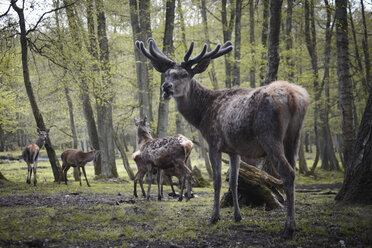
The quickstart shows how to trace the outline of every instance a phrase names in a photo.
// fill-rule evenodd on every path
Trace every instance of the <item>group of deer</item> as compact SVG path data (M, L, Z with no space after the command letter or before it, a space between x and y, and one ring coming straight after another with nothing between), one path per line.
M283 235L288 238L292 237L295 230L294 188L295 172L295 164L302 125L310 99L306 90L299 86L283 81L275 81L268 85L253 89L237 88L218 90L210 90L196 81L194 76L205 71L212 60L230 52L232 48L232 42L227 42L223 45L217 45L214 50L207 52L206 44L200 53L194 57L190 58L195 44L192 42L181 63L176 63L161 52L154 40L149 38L147 50L142 41L136 41L135 45L151 62L157 71L164 74L165 80L162 86L162 95L164 99L174 98L178 110L188 122L200 131L209 146L209 156L213 170L214 200L211 222L215 224L220 218L221 162L221 154L226 153L230 158L230 164L229 185L232 192L234 208L234 219L239 222L242 218L239 207L237 192L240 156L253 159L267 156L278 172L283 183L286 196L287 214ZM144 168L136 176L134 190L136 195L136 183L139 179L142 191L145 196L142 184L142 174L147 172L151 181L154 170L158 168L158 191L161 171L166 173L167 169L172 168L179 169L182 192L185 182L189 192L192 178L190 172L185 164L191 150L192 145L185 137L180 135L162 139L152 139L145 120L137 121L140 150L133 157L139 168ZM147 199L152 185L148 185ZM161 200L161 192L157 197Z
M77 167L79 172L80 186L82 185L81 180L81 174L80 167L82 170L86 181L88 186L90 187L86 174L85 169L85 165L89 162L97 159L98 155L103 151L93 149L89 152L84 152L79 150L73 149L68 149L61 154L62 166L61 172L59 180L64 179L67 186L67 172L70 167ZM40 150L44 145L48 137L49 129L41 131L42 130L37 130L39 137L36 142L28 145L23 149L22 156L24 160L28 166L28 171L26 183L31 184L31 178L33 172L34 174L34 178L33 182L36 187L37 179L36 175L38 159Z

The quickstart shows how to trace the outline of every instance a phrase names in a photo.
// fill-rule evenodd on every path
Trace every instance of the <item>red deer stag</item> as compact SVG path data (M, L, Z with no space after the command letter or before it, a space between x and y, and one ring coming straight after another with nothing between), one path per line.
M240 156L255 158L267 156L276 168L284 184L287 203L287 217L283 233L284 237L289 238L293 236L295 229L294 189L295 171L295 164L302 125L310 101L307 91L301 87L284 81L277 81L265 86L253 89L239 88L216 90L211 90L203 86L194 79L194 75L205 71L212 59L216 59L232 50L232 44L229 40L222 46L218 44L214 50L207 52L207 44L197 56L190 58L194 46L193 42L185 55L182 63L178 64L170 59L160 51L154 40L150 38L148 42L149 50L145 49L144 42L136 41L136 46L144 55L150 59L155 69L165 75L165 80L162 86L162 96L166 99L174 98L178 111L184 116L186 120L198 129L209 144L209 156L213 168L214 202L211 222L216 223L220 217L220 209L219 205L221 185L221 153L226 152L230 158L230 177L229 182L233 197L235 222L242 219L238 203L237 192L237 185Z
M97 150L93 149L92 151L88 152L84 152L80 150L70 149L64 151L61 155L62 163L62 170L61 174L62 178L64 178L66 186L67 184L67 172L71 166L73 167L77 167L79 171L80 186L82 186L81 179L81 173L80 169L81 167L87 184L89 188L90 186L86 175L85 168L86 163L97 159L99 155L104 151L100 150Z
M179 198L181 202L183 198L183 191L186 181L187 192L186 201L190 200L191 194L192 171L185 165L186 161L190 154L193 145L192 142L182 135L179 134L174 136L163 138L152 138L145 117L144 119L138 121L135 117L135 123L138 128L138 142L140 149L140 158L147 169L149 180L147 196L147 200L149 200L151 188L152 175L153 175L155 169L158 169L157 177L158 191L158 200L162 199L160 188L160 174L159 170L164 169L169 169L175 166L181 173L180 181L181 183L181 190Z
M38 140L34 143L28 145L23 149L22 156L25 162L27 163L28 167L28 173L26 182L29 184L31 183L32 170L34 174L34 185L35 187L37 183L37 179L36 177L38 158L40 149L43 147L48 136L49 130L48 128L46 131L41 131L37 129L39 136ZM33 169L31 165L31 164L33 164Z
M145 175L148 170L147 167L143 161L141 157L141 153L140 151L136 151L136 152L132 154L132 158L136 163L138 171L137 172L134 179L134 196L138 198L137 191L137 182L139 181L143 197L147 197L143 186L143 179ZM160 180L159 182L161 186L161 192L160 194L162 198L163 196L163 185L164 177L168 177L167 178L170 184L172 191L171 197L172 196L174 197L177 196L173 186L172 176L174 176L178 178L180 183L179 185L186 182L182 182L185 178L182 178L182 170L175 166L170 167L172 168L161 170L160 173ZM187 145L185 148L186 153L189 154L191 153L192 145L191 146ZM186 163L188 158L187 156L185 163ZM187 182L188 183L192 184L192 182ZM185 145L188 143L184 143Z

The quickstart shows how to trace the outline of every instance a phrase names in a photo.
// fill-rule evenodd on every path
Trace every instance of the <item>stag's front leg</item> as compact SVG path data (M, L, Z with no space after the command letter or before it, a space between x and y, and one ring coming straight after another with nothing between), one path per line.
M86 182L89 188L90 187L91 187L88 181L85 170L85 166L82 166L82 170L85 177Z
M222 181L221 176L221 153L219 152L209 144L210 148L209 155L213 170L213 177L214 195L214 199L213 210L211 219L211 223L216 223L220 218L220 201L221 181Z
M237 189L238 187L238 179L240 163L240 159L239 155L231 154L229 154L230 158L230 169L229 182L230 190L232 191L234 210L234 218L236 222L240 221L242 219L239 206L238 199Z
M162 169L158 168L157 173L157 178L158 194L158 201L161 201L162 199L162 190L160 185L161 181L160 183L161 180L160 179L161 170Z
M153 171L154 169L152 168L148 170L148 189L146 199L148 200L150 199L150 195L152 180Z

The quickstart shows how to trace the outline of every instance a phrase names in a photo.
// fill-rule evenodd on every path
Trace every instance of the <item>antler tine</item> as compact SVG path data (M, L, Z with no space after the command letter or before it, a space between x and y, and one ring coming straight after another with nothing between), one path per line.
M211 59L214 59L219 57L230 52L233 48L232 43L229 41L227 41L219 50L217 53L211 56Z
M192 41L188 50L184 57L184 60L185 62L188 61L193 51L194 46L194 42Z
M151 60L154 60L155 59L149 52L145 47L143 42L141 41L136 41L135 44L137 48L138 49L148 58Z
M169 58L161 52L156 43L154 39L150 38L149 39L148 41L149 45L149 50L151 54L151 55L160 60L164 63L169 63L173 64L174 62Z
M202 60L207 50L207 46L208 48L207 44L204 44L202 51L197 55L196 56L192 58L187 61L186 61L189 66L190 64L190 66L197 63L201 60Z

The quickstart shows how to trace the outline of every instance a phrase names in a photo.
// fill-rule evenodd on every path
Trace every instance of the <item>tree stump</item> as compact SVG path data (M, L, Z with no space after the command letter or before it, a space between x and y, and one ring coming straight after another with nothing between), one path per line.
M238 181L238 192L239 204L242 206L250 206L255 207L260 206L264 206L266 210L270 210L283 207L284 202L283 193L283 185L282 181L275 178L271 176L267 173L253 166L249 165L242 161L241 160ZM221 207L226 207L233 206L232 193L229 188L229 191L222 196L221 203ZM229 172L227 176L227 182L229 177ZM222 161L226 162L225 160Z
M193 187L206 187L210 185L209 181L203 178L201 171L195 165L192 171L193 178L194 180Z

